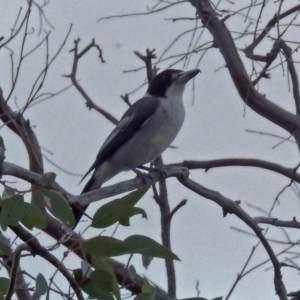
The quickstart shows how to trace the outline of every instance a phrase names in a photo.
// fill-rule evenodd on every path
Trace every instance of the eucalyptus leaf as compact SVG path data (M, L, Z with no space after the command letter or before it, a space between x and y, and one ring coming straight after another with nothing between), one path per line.
M16 227L18 224L22 216L24 205L24 197L20 195L15 195L8 199L1 201L1 206L2 208L0 216L0 221L1 227L2 227L4 231L8 226L12 226Z
M179 260L178 256L176 255L171 251L165 247L153 240L148 237L140 235L132 235L134 236L130 236L124 240L128 246L132 253L137 253L153 257L155 257L167 259L172 259Z
M36 206L30 203L24 202L22 214L21 219L22 224L26 226L29 230L31 230L35 227L39 229L43 229L47 226L47 222L44 215L43 214Z
M74 225L75 221L74 215L72 210L66 199L59 193L55 191L41 188L37 191L37 195L41 200L50 212L58 219L67 227L70 228Z
M46 294L48 287L47 281L46 280L44 276L40 273L39 273L36 279L36 291L39 295L43 295Z
M149 184L148 186L143 187L121 198L113 200L106 204L105 204L98 209L93 218L91 226L97 228L105 228L114 224L118 222L122 225L127 226L129 225L129 218L136 214L142 214L143 217L147 217L145 212L142 209L136 210L133 209L135 204L142 198L149 189Z

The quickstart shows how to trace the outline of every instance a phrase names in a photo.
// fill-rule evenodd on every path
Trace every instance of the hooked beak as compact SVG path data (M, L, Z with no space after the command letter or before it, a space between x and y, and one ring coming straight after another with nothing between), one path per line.
M200 72L202 72L198 69L194 69L194 70L187 71L182 73L176 80L176 84L180 85L181 84L186 84L189 80L193 78Z

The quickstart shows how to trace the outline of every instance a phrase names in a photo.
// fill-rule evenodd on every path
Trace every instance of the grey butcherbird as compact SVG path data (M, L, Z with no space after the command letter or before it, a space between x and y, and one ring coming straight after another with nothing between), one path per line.
M182 97L186 83L197 75L201 71L197 69L185 72L180 70L168 69L155 76L149 86L146 95L133 104L125 113L115 128L108 137L102 146L92 166L84 176L82 180L94 169L94 172L82 191L84 193L97 189L104 183L114 176L123 171L134 169L154 160L168 148L177 135L184 121L185 113ZM82 207L73 207L73 211L75 216L75 227L81 218L87 206Z

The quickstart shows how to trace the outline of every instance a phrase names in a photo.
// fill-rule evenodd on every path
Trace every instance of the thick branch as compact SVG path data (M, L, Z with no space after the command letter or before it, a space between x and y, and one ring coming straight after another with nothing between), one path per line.
M0 118L5 125L21 138L27 150L29 158L29 169L37 173L43 174L43 163L41 151L37 138L30 125L29 120L25 120L25 118L21 115L12 111L3 96L2 91L0 87Z
M160 172L153 170L149 172L150 177L146 181L141 179L140 177L109 186L97 189L93 191L76 196L71 194L68 192L56 182L53 182L48 188L52 189L59 192L66 197L69 202L73 203L77 202L84 206L96 201L127 192L137 189L149 183L153 184L164 178L175 177L188 177L188 169L181 167L174 167L164 167L164 175ZM27 170L23 168L7 162L3 162L3 175L8 175L17 177L30 183L39 185L40 183L41 175L35 173Z
M289 132L294 135L298 143L298 147L300 148L300 134L295 134L295 131L299 131L299 118L291 113L283 109L269 100L263 95L256 90L247 73L243 63L238 53L231 35L225 24L220 20L218 18L216 13L211 5L209 0L189 0L195 8L204 25L210 32L214 38L215 46L219 48L225 60L226 64L236 88L242 99L249 107L262 116L288 131Z

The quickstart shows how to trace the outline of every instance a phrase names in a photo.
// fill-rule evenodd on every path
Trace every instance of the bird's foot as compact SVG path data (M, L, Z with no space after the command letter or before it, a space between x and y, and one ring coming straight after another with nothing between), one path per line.
M162 178L161 179L161 180L165 180L167 177L167 173L165 167L161 166L163 167L157 167L153 168L153 170L158 172Z
M153 178L150 174L146 173L144 173L136 169L133 169L131 170L137 174L137 177L141 178L141 180L142 180L144 184L148 183L149 180L151 180L152 182Z
M161 179L163 180L167 178L167 174L166 169L164 166L160 167L152 167L150 168L142 166L140 167L138 167L144 170L147 170L149 172L158 172L159 174L162 178ZM153 178L150 174L147 174L152 180ZM141 173L145 175L146 175L146 174L139 171Z

